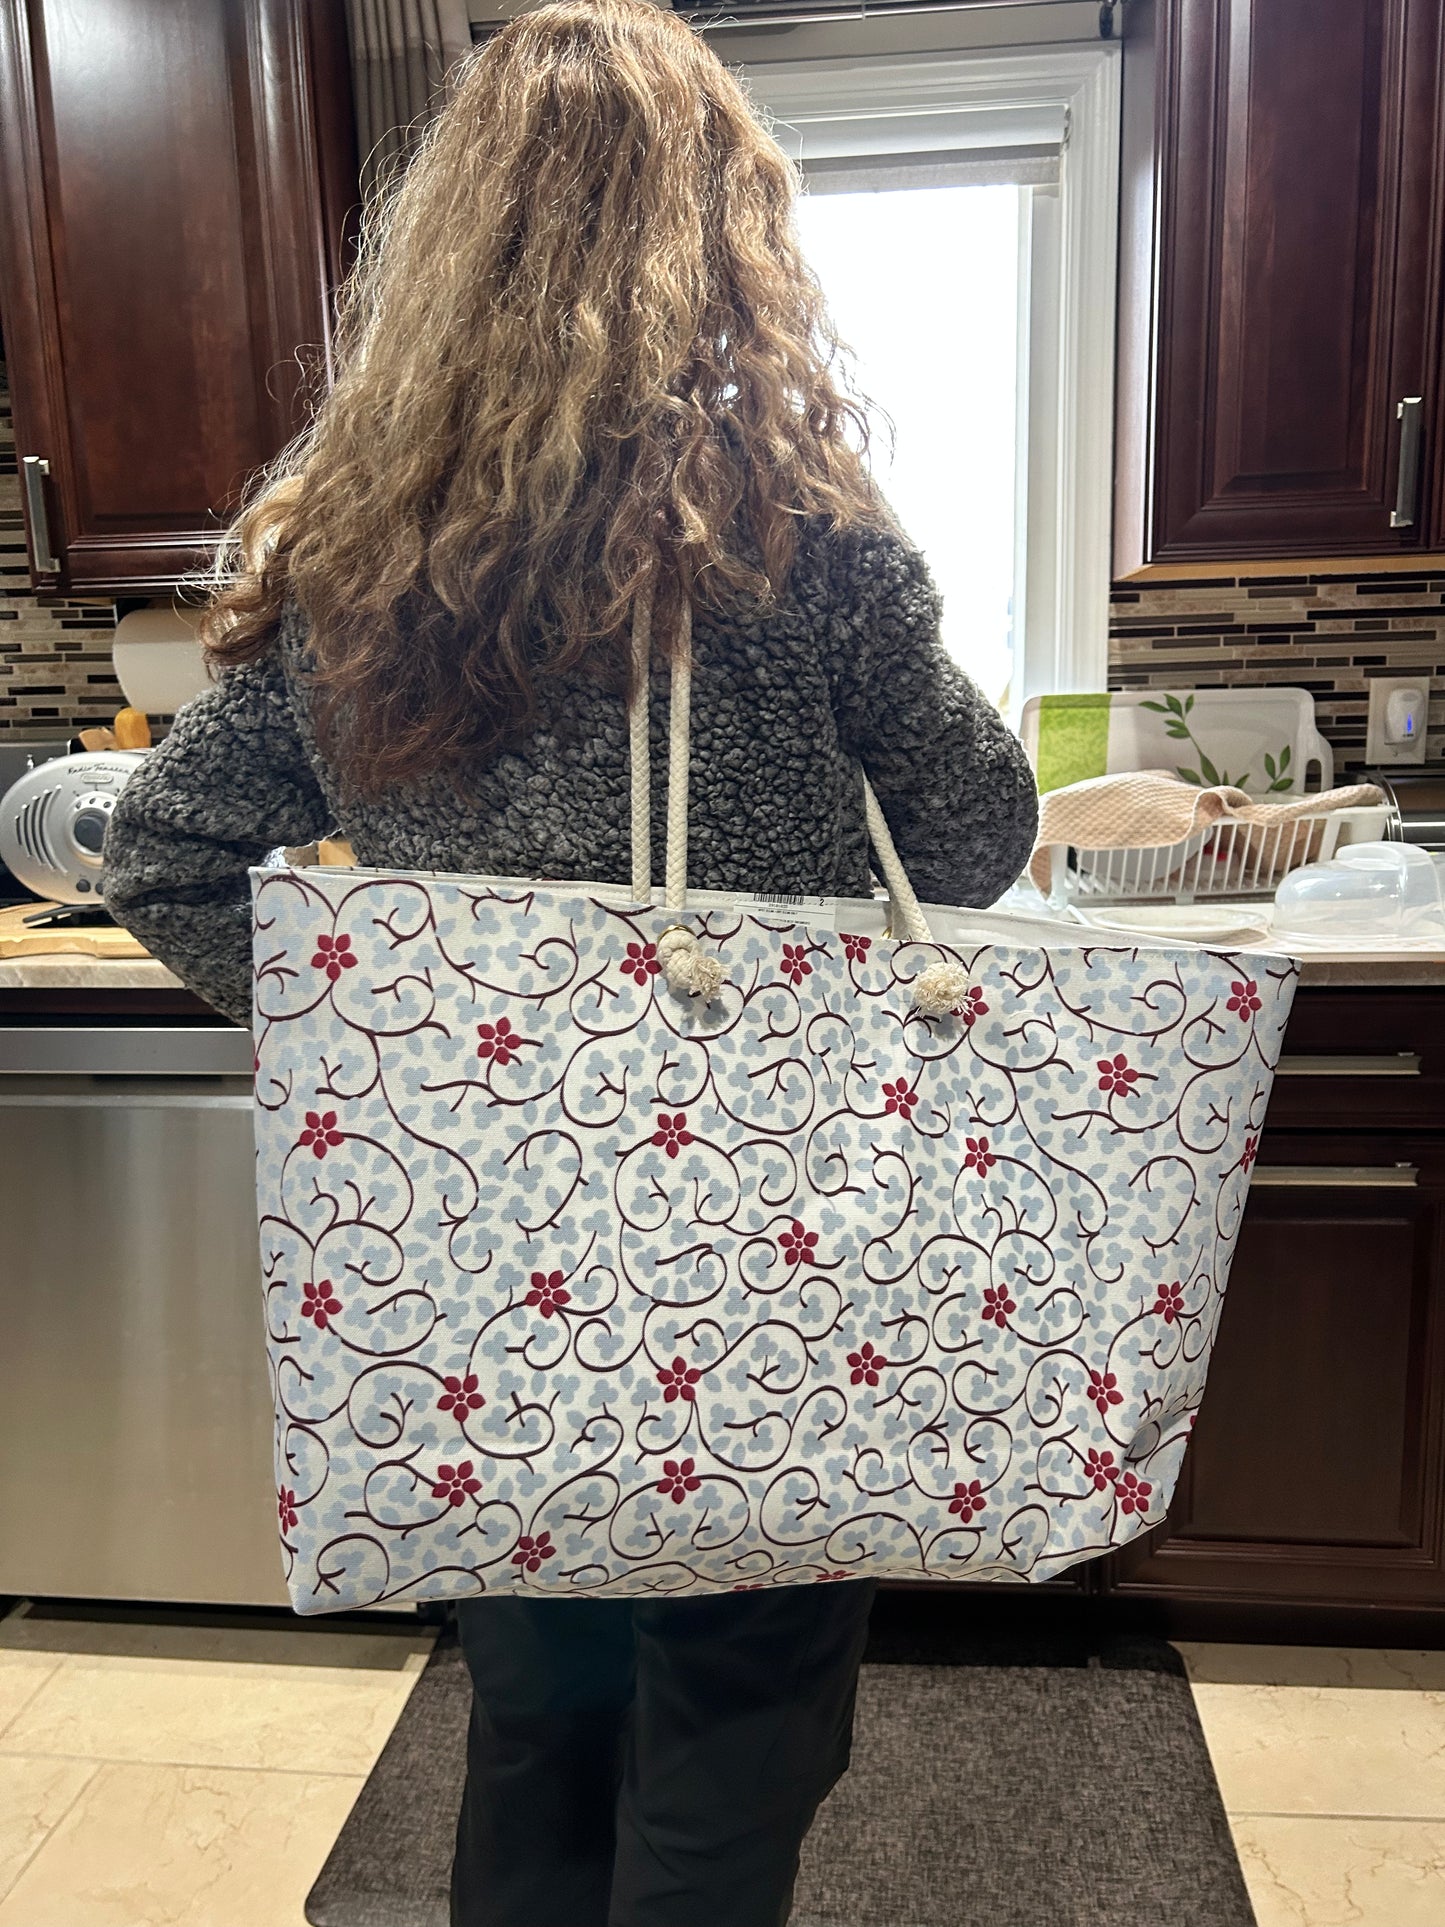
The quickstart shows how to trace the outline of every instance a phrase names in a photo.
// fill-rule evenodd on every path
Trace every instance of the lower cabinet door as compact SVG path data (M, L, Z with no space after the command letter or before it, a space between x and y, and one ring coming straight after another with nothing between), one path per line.
M1442 1245L1445 1157L1434 1139L1267 1136L1240 1237L1203 1404L1166 1530L1115 1566L1120 1590L1177 1589L1217 1597L1346 1604L1445 1605L1445 1550L1442 1546L1442 1406L1445 1400L1445 1255Z

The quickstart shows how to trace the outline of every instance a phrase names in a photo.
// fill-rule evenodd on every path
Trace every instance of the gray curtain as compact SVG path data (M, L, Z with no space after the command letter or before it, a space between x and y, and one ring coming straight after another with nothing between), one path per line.
M405 163L441 99L447 70L472 46L467 0L347 0L347 5L363 194L368 198Z

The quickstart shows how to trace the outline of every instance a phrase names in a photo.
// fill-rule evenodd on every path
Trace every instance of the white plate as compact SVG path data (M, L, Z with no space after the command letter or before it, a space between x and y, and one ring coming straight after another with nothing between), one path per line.
M1135 936L1170 939L1196 943L1257 943L1269 936L1271 918L1267 909L1253 911L1240 906L1192 904L1162 904L1154 905L1115 905L1103 910L1076 908L1077 915L1091 927Z

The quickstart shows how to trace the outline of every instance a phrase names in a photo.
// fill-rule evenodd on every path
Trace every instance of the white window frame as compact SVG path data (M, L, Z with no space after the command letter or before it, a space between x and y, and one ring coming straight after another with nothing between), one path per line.
M1015 717L1029 695L1106 687L1112 515L1120 113L1119 45L1107 43L1018 51L750 63L741 73L754 99L772 115L776 135L796 155L807 155L809 126L856 119L865 138L876 125L877 152L888 152L887 123L901 135L894 152L906 150L908 117L954 117L963 147L998 144L1002 128L1051 121L1063 129L1058 190L1036 190L1020 245L1027 250L1030 312L1021 315L1020 404L1028 432L1020 437L1019 528L1023 551L1014 629L1019 652L1010 705Z

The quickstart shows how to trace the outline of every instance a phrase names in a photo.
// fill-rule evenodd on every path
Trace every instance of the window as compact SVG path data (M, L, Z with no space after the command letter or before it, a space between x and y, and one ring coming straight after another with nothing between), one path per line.
M944 597L944 642L985 691L1014 717L1029 694L1103 686L1106 672L1111 487L1118 53L1108 46L1024 54L804 62L745 71L755 98L773 113L776 136L802 163L809 187L800 206L800 236L854 357L858 384L895 424L874 443L874 470L904 526L923 549Z
M1021 188L1014 185L913 185L907 163L880 172L873 186L807 194L800 206L803 246L828 295L836 325L855 355L858 384L890 417L894 435L875 438L872 467L904 529L923 549L944 599L944 642L991 699L1005 706L1013 678L1018 414L1018 354Z

